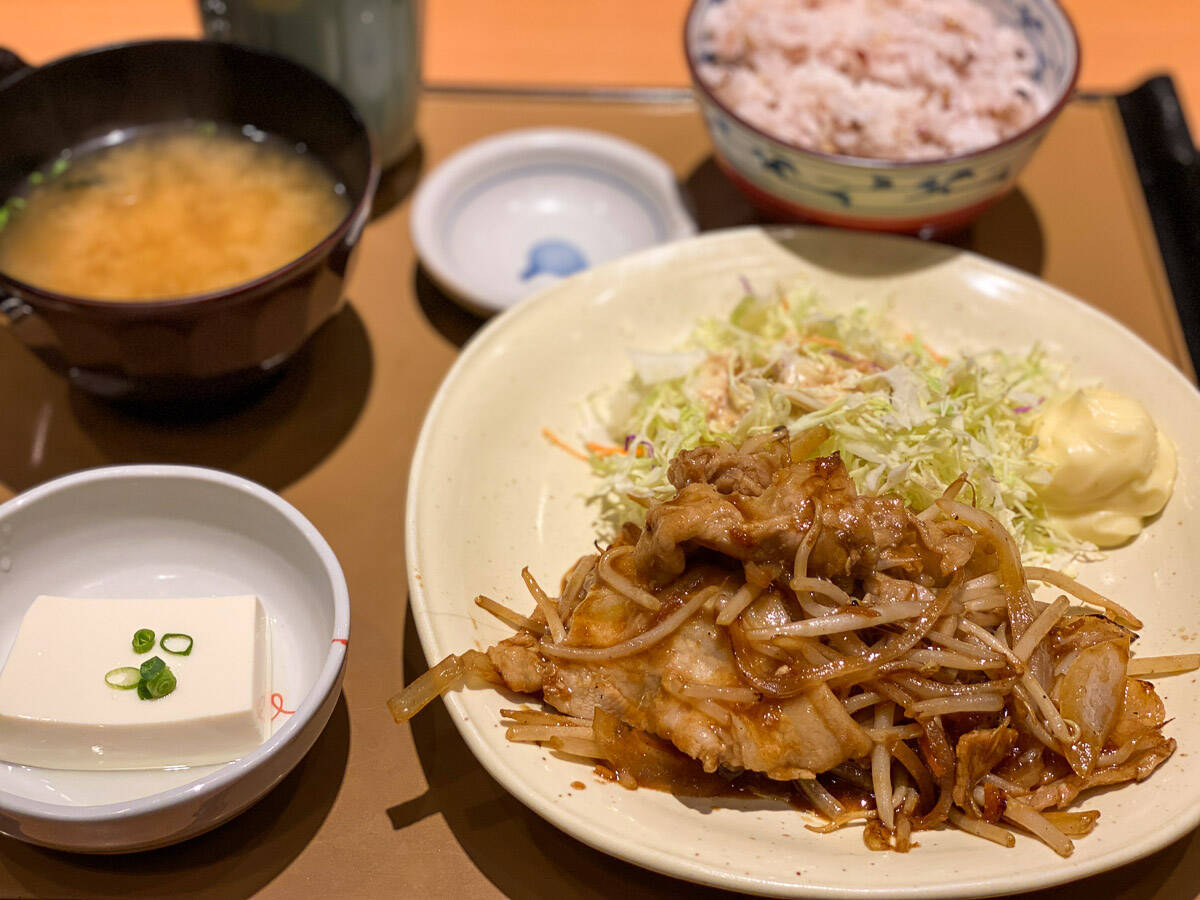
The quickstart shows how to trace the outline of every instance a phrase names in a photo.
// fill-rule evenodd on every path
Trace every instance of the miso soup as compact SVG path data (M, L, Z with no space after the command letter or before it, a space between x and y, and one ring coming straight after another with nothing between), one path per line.
M256 279L300 257L333 231L350 207L337 180L314 158L274 139L254 140L238 132L182 126L144 133L116 145L79 153L31 177L26 189L6 203L7 218L0 230L0 271L33 286L83 298L133 302L201 294Z

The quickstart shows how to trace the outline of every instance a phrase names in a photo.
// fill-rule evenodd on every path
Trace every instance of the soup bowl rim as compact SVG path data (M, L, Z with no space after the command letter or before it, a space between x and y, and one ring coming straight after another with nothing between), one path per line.
M364 188L337 225L323 238L299 256L280 266L252 279L200 293L151 299L98 299L63 293L31 284L0 270L0 300L5 293L35 308L41 305L62 310L82 310L131 318L142 318L199 305L209 306L220 301L235 301L271 288L308 268L323 258L344 240L349 232L361 230L369 213L380 177L380 162L373 135L359 111L341 91L318 74L285 57L255 48L203 39L178 38L123 41L92 47L56 58L40 65L30 65L0 80L0 93L45 70L84 58L144 47L214 46L233 52L280 62L326 84L341 103L366 143L368 170ZM321 164L326 162L313 154Z

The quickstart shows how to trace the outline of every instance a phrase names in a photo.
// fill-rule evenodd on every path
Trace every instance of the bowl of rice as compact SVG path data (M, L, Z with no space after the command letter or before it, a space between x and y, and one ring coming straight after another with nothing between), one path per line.
M685 50L696 93L720 166L739 189L770 218L932 236L961 229L1008 192L1076 85L1080 56L1078 38L1068 17L1055 0L693 0L685 25Z

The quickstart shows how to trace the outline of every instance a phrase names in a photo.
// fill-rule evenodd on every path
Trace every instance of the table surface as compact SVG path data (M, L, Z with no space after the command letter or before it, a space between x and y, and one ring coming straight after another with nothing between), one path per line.
M22 385L7 396L0 424L0 498L66 472L99 464L156 461L223 467L280 491L321 529L343 564L353 600L352 643L343 695L323 736L295 772L250 811L214 832L177 847L126 857L80 857L0 839L0 896L317 895L507 896L662 897L678 893L682 885L601 855L557 831L504 792L474 760L437 702L408 726L392 724L384 700L426 667L408 614L402 524L407 470L423 412L459 348L481 324L437 292L417 264L408 233L409 192L418 174L469 141L519 124L578 125L610 131L638 141L670 162L693 199L704 228L748 223L754 216L716 171L696 108L691 104L586 103L434 93L423 98L419 126L421 151L386 176L348 288L348 305L308 346L278 384L258 401L217 421L158 423L131 418L70 390L0 328L0 383ZM1077 101L1068 107L1010 197L992 210L959 242L1037 275L1091 301L1128 325L1191 373L1112 101ZM1194 834L1145 861L1044 896L1043 900L1119 895L1124 898L1191 898L1200 890L1200 836ZM698 888L688 892L701 897L718 895Z
M600 4L557 0L426 0L425 78L432 83L551 85L685 85L688 80L681 50L681 20L691 0L606 0ZM1191 121L1200 121L1200 19L1193 0L1061 0L1078 29L1083 47L1081 86L1095 90L1123 90L1153 74L1166 70L1175 76ZM131 38L198 33L198 0L0 0L0 41L35 62L95 44Z

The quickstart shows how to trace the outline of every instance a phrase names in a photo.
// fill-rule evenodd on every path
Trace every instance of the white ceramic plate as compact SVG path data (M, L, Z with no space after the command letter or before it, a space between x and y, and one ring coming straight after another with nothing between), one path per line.
M1132 608L1147 623L1138 650L1143 654L1191 649L1200 623L1193 587L1200 578L1200 559L1194 551L1200 516L1194 505L1200 437L1200 396L1175 369L1132 333L1092 308L1036 279L970 254L906 239L801 228L768 232L751 229L717 233L647 251L563 282L489 325L463 353L430 408L412 466L406 522L412 610L429 659L495 642L511 633L472 605L478 593L527 601L518 571L525 564L550 585L592 543L592 515L582 499L591 486L587 466L549 445L539 432L547 426L572 439L584 423L581 400L626 379L632 371L623 348L668 349L682 341L698 315L726 313L740 297L739 274L760 288L803 280L815 285L833 307L889 300L896 315L938 346L1026 348L1039 339L1082 379L1099 379L1144 401L1180 449L1178 486L1163 516L1132 544L1085 568L1084 579ZM954 831L921 833L918 848L905 855L869 852L855 827L828 836L807 832L802 815L790 810L716 808L649 790L631 791L597 782L586 767L505 739L498 717L505 700L487 691L452 693L445 701L464 739L489 772L509 791L556 826L599 849L669 875L742 891L805 897L959 897L1021 892L1077 879L1145 856L1190 831L1200 819L1200 721L1190 714L1200 699L1196 677L1188 675L1158 682L1181 749L1148 781L1094 797L1084 805L1102 811L1100 826L1065 860L1025 836L1012 851ZM587 791L572 791L572 780L587 782Z

